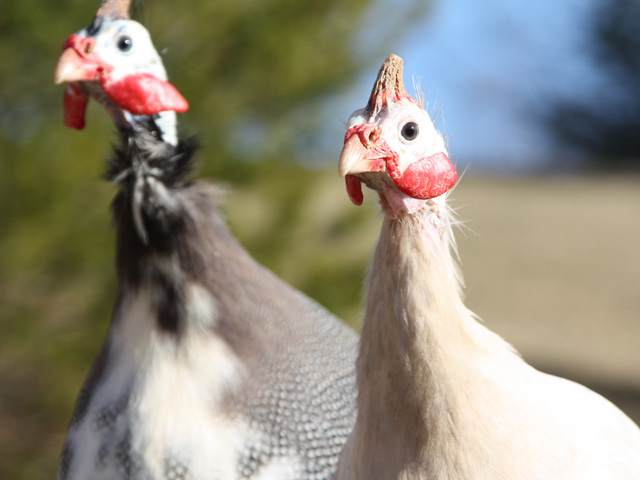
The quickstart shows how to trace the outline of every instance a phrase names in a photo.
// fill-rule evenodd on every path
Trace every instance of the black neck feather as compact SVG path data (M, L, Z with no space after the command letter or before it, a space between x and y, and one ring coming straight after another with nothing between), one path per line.
M217 320L214 331L240 355L257 358L261 356L263 342L257 340L264 332L259 328L264 310L281 308L272 299L290 295L289 289L253 260L228 230L218 212L219 190L203 182L191 182L188 177L192 169L194 148L190 142L181 140L175 146L164 142L155 131L153 119L145 119L145 129L130 128L121 130L121 143L110 163L109 178L121 187L112 204L116 235L116 267L121 298L146 285L153 291L151 308L157 313L157 328L180 339L186 325L187 305L186 287L189 283L205 287L216 301ZM135 207L140 209L145 236L141 236L134 215Z
M177 145L173 145L164 141L152 116L138 117L135 125L128 125L119 129L120 139L120 144L114 147L114 153L110 159L106 176L108 180L120 184L123 190L130 189L135 179L135 173L132 169L139 163L145 165L159 175L157 178L170 188L176 188L184 184L187 177L193 170L193 158L196 147L194 140L180 139Z
M194 146L190 141L180 140L175 146L163 141L152 117L145 117L136 123L135 127L120 128L121 143L114 148L114 154L109 162L107 178L121 187L112 204L113 216L117 232L117 246L116 263L119 279L133 285L140 283L142 277L148 273L149 256L169 256L176 252L187 250L188 235L184 232L194 228L192 215L183 201L183 190L188 189L191 184L189 176L193 169Z

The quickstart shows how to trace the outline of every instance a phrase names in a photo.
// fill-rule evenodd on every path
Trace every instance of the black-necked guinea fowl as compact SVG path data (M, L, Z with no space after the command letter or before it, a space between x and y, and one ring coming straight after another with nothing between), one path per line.
M194 149L178 132L176 113L187 110L189 104L167 80L165 69L145 27L128 17L129 1L104 1L91 25L68 37L54 75L57 83L67 83L64 99L66 126L82 129L86 104L92 97L104 106L115 122L120 139L109 164L109 179L119 188L112 205L116 236L117 293L110 328L99 355L79 395L65 441L58 473L58 480L141 479L278 479L307 480L332 478L341 449L355 421L355 377L356 335L326 310L257 263L228 231L218 211L218 196L216 187L190 179Z

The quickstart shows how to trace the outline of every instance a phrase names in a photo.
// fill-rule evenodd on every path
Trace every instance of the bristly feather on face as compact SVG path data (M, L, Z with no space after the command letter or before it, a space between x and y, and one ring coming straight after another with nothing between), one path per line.
M340 157L339 172L345 179L349 197L357 206L363 202L361 182L378 192L384 212L392 219L404 214L410 214L422 208L426 200L443 195L456 183L458 176L455 168L448 158L444 141L420 103L409 96L404 88L402 76L402 59L391 54L382 66L366 107L353 113L349 120L344 146Z

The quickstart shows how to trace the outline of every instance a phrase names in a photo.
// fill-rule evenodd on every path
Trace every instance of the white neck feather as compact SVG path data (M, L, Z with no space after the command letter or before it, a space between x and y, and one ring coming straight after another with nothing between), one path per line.
M155 115L155 123L159 130L163 141L173 146L176 146L178 142L177 116L175 111L163 111ZM127 124L132 125L135 129L138 125L140 116L133 115L129 112L125 111L121 111L125 119Z
M385 218L369 277L365 317L357 366L358 384L358 419L351 446L357 467L365 470L354 474L352 478L449 478L446 474L442 476L429 474L428 470L458 469L463 462L454 457L461 448L450 448L451 441L465 432L464 424L470 417L467 394L472 391L487 351L519 361L507 344L476 321L463 304L458 270L452 255L455 246L444 199L429 200L421 211L395 219ZM439 458L439 465L424 466L425 458ZM453 478L468 478L462 475Z
M452 256L453 239L444 199L430 199L421 211L394 220L385 218L369 278L365 317L357 366L358 414L356 425L340 457L336 480L486 480L507 479L530 480L554 479L563 480L638 479L640 470L640 430L612 404L588 389L569 381L541 373L526 364L506 342L479 323L463 305L456 265Z

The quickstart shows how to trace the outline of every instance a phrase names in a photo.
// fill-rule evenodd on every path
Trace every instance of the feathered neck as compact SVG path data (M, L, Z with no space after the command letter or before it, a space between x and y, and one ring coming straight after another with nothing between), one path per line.
M463 396L469 391L463 387L476 375L475 359L483 357L485 349L510 352L509 348L503 341L479 324L462 303L461 284L452 251L455 247L447 208L443 197L428 201L423 209L411 215L404 215L396 219L385 218L369 277L360 352L357 364L358 396L358 418L353 445L364 450L354 454L370 467L369 473L377 478L437 478L424 475L426 470L422 460L436 454L445 465L456 465L457 459L446 456L459 450L446 448L446 444L464 430L459 424L467 422L465 404L471 400ZM415 475L403 476L393 468L409 469L415 466ZM396 459L393 465L375 465L377 459ZM375 474L376 469L382 469L383 475ZM358 478L368 478L366 472ZM395 443L386 439L402 440Z
M358 364L359 382L364 383L371 382L371 369L378 372L391 401L407 402L412 400L421 408L425 407L424 396L434 394L432 382L440 373L437 369L450 351L452 341L458 343L459 348L467 348L474 343L467 325L472 321L462 301L458 270L452 256L453 240L449 218L444 201L430 200L423 209L411 215L404 215L396 219L385 217L368 280L364 322L361 341L362 347ZM361 400L365 402L372 399L363 393ZM399 395L402 390L406 395Z
M121 142L115 148L115 153L109 161L107 176L109 180L127 190L131 187L130 182L135 178L140 179L143 175L156 178L169 187L176 187L183 183L186 177L192 170L192 157L194 149L189 142L177 137L177 123L175 119L175 112L161 112L161 114L150 116L131 116L131 120L117 125ZM171 133L167 134L163 128L168 128Z
M192 183L188 178L193 166L194 147L189 141L178 140L175 145L167 141L157 123L164 117L155 116L135 116L131 122L118 125L120 140L109 162L107 177L111 182L119 186L119 191L114 200L112 207L117 236L116 266L120 278L136 283L150 258L168 254L185 245L184 236L185 222L193 222L185 210L182 191Z

